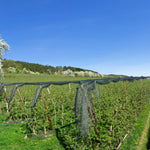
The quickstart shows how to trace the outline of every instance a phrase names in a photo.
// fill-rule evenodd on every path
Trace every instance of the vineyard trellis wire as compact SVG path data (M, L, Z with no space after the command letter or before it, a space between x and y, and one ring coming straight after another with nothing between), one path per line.
M48 119L49 128L50 130L54 130L54 129L49 108L48 107L46 99L43 90L51 86L52 85L64 85L69 84L69 95L71 94L70 89L71 89L70 84L74 83L78 85L76 93L75 102L75 115L74 120L75 122L72 121L72 117L70 123L76 124L76 130L74 135L76 135L75 140L75 141L79 141L81 140L86 141L88 137L88 135L91 129L89 128L94 128L95 133L97 137L97 142L98 140L101 144L100 138L100 134L97 127L97 118L94 110L93 103L93 98L96 100L99 96L99 90L98 92L96 83L102 85L107 84L111 82L128 81L132 82L135 80L146 79L150 78L150 77L126 77L124 78L111 78L97 79L89 80L69 81L49 82L39 82L13 83L2 83L0 87L0 93L4 92L7 104L6 109L7 107L7 111L11 112L13 105L10 107L11 104L16 91L17 91L18 94L24 111L25 111L25 117L27 121L27 127L28 129L31 124L33 124L37 126L36 120L37 122L36 113L34 109L36 106L40 96L40 94L42 94L42 98L44 102L44 105L46 112L45 112ZM30 112L31 113L27 114L26 109L24 105L23 99L19 90L20 86L21 87L26 85L34 85L38 86L34 94L32 102L30 106ZM63 114L64 112L64 102L62 102L61 110L62 114L61 118L62 122L61 124L62 126L61 128L65 127L64 122ZM6 87L10 87L8 86L13 86L9 98L6 92ZM10 113L11 118L14 116ZM55 115L55 120L56 118L56 113L54 113ZM55 105L54 101L52 105ZM56 111L56 108L54 108L54 111ZM33 132L35 132L35 129L33 129ZM55 121L55 126L56 124L56 119Z

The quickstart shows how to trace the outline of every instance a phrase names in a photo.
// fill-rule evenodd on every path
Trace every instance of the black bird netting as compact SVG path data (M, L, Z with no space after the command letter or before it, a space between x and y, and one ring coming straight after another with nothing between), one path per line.
M35 82L17 83L2 83L0 87L0 94L4 92L5 97L7 101L8 106L7 111L10 110L10 115L13 119L13 112L13 108L14 104L13 99L15 96L16 90L18 94L22 104L23 109L21 110L25 111L25 115L27 127L27 134L32 127L33 133L40 126L41 122L36 121L42 118L43 128L45 132L48 127L51 131L55 129L62 135L59 137L63 137L63 133L67 136L72 131L70 141L74 140L74 144L79 143L79 141L83 141L86 143L88 140L90 132L95 132L95 137L97 142L101 143L100 135L99 130L97 127L97 117L94 108L94 104L99 98L99 91L97 87L97 84L103 85L112 82L125 81L129 81L131 82L135 80L146 79L150 77L127 77L123 78L109 78L89 80L73 81L48 82L39 82L33 83ZM24 98L22 98L19 89L24 86L32 86L37 86L33 97L32 102L24 102ZM49 87L54 86L61 85L65 87L62 89L68 88L64 86L70 84L76 84L76 86L73 86L74 92L69 88L69 92L70 98L67 97L66 93L62 91L53 98L53 90L49 91ZM12 89L8 96L5 89L7 87L12 87ZM47 93L52 97L49 98L44 95L44 89L47 89ZM39 111L43 106L45 109L42 113ZM62 130L68 128L65 132ZM56 89L56 91L60 91ZM44 101L44 103L40 102ZM74 117L73 119L73 115L75 115ZM62 97L63 94L63 99Z

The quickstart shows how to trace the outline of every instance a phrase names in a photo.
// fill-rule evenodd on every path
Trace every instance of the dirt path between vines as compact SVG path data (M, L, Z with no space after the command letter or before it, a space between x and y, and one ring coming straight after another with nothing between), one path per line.
M149 126L150 118L150 112L148 116L148 117L144 130L143 130L141 138L139 144L137 148L137 150L142 150L142 146L145 138L147 135L148 130Z

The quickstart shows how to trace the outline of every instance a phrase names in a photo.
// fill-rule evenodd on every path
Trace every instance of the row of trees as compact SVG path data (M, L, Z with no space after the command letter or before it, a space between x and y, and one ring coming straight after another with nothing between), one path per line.
M90 71L88 70L87 70L79 68L68 66L56 66L56 67L48 65L44 65L32 63L24 62L20 61L8 60L4 59L2 63L3 63L3 67L5 71L6 70L10 67L12 67L16 68L20 70L23 70L23 68L27 68L26 69L34 72L45 73L52 74L56 72L60 72L61 73L63 71L65 71L69 69L73 71L73 72L84 71Z

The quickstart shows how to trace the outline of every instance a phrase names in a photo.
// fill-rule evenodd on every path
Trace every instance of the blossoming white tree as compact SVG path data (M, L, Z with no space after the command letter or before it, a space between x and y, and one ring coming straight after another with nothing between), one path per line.
M9 49L9 45L2 39L0 39L0 84L2 80L2 62L3 54L7 52Z

